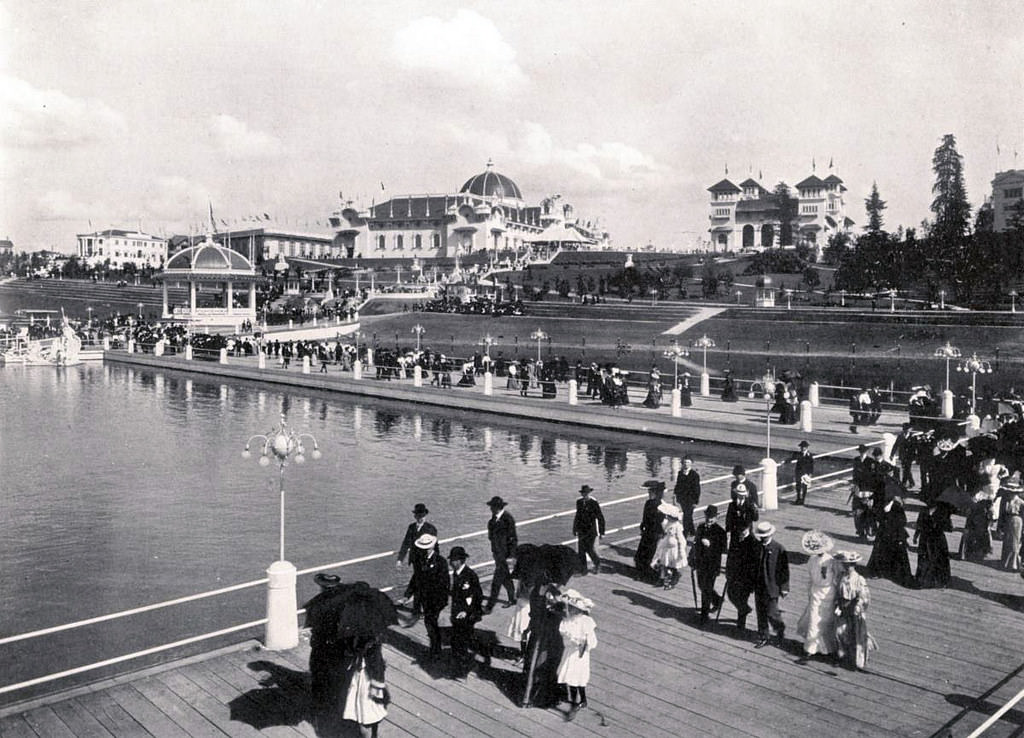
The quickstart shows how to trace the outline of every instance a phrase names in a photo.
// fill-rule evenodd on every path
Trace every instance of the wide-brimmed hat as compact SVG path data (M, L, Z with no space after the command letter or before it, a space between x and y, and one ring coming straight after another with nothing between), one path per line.
M341 582L340 577L337 575L320 572L314 576L314 582L323 589L326 589L338 586Z
M593 601L585 597L575 589L569 589L562 593L558 600L583 612L589 613L593 609L594 605Z
M748 495L749 491L746 485L742 483L735 485L734 492L739 495Z
M662 502L657 508L660 513L669 517L677 519L681 519L682 515L682 510L675 505L667 502Z
M809 554L814 555L826 553L832 550L834 546L834 540L826 534L817 530L806 531L801 540L801 545L804 551Z
M468 555L464 548L460 546L456 546L451 549L449 556L448 555L449 560L464 560L468 559Z
M767 521L758 522L754 529L753 534L756 538L761 539L767 538L773 535L776 531L776 527Z
M593 491L593 489L588 485L584 484L580 486L579 494L589 493Z
M833 554L833 558L837 561L843 564L855 564L862 560L862 556L859 552L851 551L840 551Z
M865 444L861 444L857 446L857 451L860 453L868 450L868 446L865 445Z
M437 537L429 533L423 533L420 537L416 539L414 545L420 549L428 550L434 547L437 542Z
M736 465L733 467L732 474L735 475L745 475L747 470L741 465Z
M428 508L422 503L417 503L413 509L413 515L425 515L429 514Z
M797 445L801 448L805 448L809 447L809 442L805 440L803 440Z
M709 504L705 509L704 513L706 518L710 519L718 516L718 507L713 504Z
M662 490L665 488L665 483L661 481L653 479L651 479L644 482L641 486L645 488L651 489Z
M490 507L498 507L503 508L508 504L499 496L495 495L486 504Z

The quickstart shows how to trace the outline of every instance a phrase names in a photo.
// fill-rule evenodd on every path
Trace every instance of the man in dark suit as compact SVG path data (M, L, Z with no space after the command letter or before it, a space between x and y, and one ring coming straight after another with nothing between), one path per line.
M748 526L739 530L735 538L730 541L726 566L726 594L737 611L737 628L740 633L744 633L746 628L746 619L750 612L749 599L755 588L761 551L761 545L753 536Z
M717 522L719 509L714 505L708 505L705 511L705 519L696 529L694 543L692 549L693 565L699 590L701 594L700 625L706 624L710 612L718 611L723 599L715 590L715 582L721 570L722 555L726 552L727 539L725 531Z
M735 465L732 471L734 478L730 484L731 495L734 500L736 496L736 490L739 485L744 485L749 495L755 506L759 506L758 490L756 484L751 480L747 478L745 468L741 465Z
M482 605L483 595L477 574L466 565L468 555L463 547L455 545L450 552L449 561L452 570L450 615L451 623L451 648L453 677L458 678L465 678L473 664L474 658L472 652L474 626L482 617Z
M892 452L892 456L898 457L901 470L900 482L909 490L915 486L912 470L912 465L916 458L918 446L911 423L903 423L901 432L897 437Z
M422 609L421 604L414 596L416 589L416 579L427 553L413 544L424 534L429 534L437 538L437 529L433 524L427 521L429 511L423 503L417 503L413 508L414 522L408 526L397 556L396 568L401 568L407 556L409 564L412 569L412 575L407 585L399 604L408 604L410 599L414 601L413 610L413 615L419 615Z
M600 570L600 558L596 549L597 538L604 536L606 527L605 520L603 513L597 500L590 496L592 489L589 485L583 484L579 491L580 496L576 503L576 511L573 523L573 534L578 538L579 572L586 575L588 569L587 556L589 555L594 564L594 574L598 574Z
M729 536L729 545L730 549L736 545L740 539L740 531L749 530L759 517L759 512L756 504L752 501L746 483L739 483L733 490L734 499L730 502L727 508L725 529Z
M508 598L505 608L515 605L515 592L507 560L513 556L518 544L515 520L504 508L508 505L500 496L495 496L487 503L493 515L488 522L488 532L494 563L494 571L488 603L483 612L489 613L497 601L500 589L504 585Z
M683 467L677 476L674 491L674 496L678 505L683 512L683 522L684 534L688 537L692 537L695 532L693 517L693 511L700 500L701 486L700 474L694 469L692 458L688 456L683 458Z
M794 464L794 484L796 496L793 504L804 505L810 479L814 473L814 456L810 453L808 441L802 440L799 444L799 451L793 454L791 460Z
M434 659L441 656L441 641L438 620L439 614L448 604L450 585L448 565L437 551L437 537L425 532L415 543L415 547L426 554L416 578L416 603L422 607L424 622L429 641L429 658Z
M658 541L662 533L661 523L663 517L658 508L662 501L665 487L665 483L654 479L644 482L642 486L648 490L648 498L644 504L640 526L640 537L634 557L634 564L641 579L648 580L653 579L657 580L657 574L651 566Z
M761 543L761 551L754 591L759 640L755 647L760 648L770 643L770 634L769 625L775 631L780 644L784 641L785 627L779 607L779 600L787 596L789 591L789 576L788 555L783 546L773 539L776 527L764 520L756 525L754 535Z

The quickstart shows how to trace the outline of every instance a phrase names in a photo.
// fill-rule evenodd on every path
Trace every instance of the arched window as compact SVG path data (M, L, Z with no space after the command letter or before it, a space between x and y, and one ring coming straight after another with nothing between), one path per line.
M402 234L397 234L395 237L395 250L404 250L404 238Z
M384 235L379 235L377 238L377 249L383 251L386 247L386 241Z
M432 248L439 249L441 245L441 239L440 234L434 233L432 236Z
M742 248L749 249L754 247L754 236L755 234L753 226L748 224L744 226L742 233Z
M761 228L761 246L765 248L771 248L774 242L774 228L772 224L763 224Z
M422 249L422 234L416 234L413 238L413 249L418 250Z

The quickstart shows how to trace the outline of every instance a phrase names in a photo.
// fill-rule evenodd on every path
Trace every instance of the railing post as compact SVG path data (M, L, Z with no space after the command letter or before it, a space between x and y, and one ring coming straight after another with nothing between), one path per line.
M289 330L293 329L293 320L291 319L289 319L288 324Z
M951 419L954 414L954 396L952 390L947 389L942 392L942 416L947 419Z
M266 369L266 354L264 351L260 350L258 354L258 369L262 370Z
M413 373L414 387L423 387L423 379L422 368L419 364L415 364L413 369Z
M814 407L819 407L820 403L820 390L818 382L811 382L809 389L809 400L813 408Z
M706 372L702 372L700 379L700 395L703 397L710 397L710 375Z
M673 388L671 395L671 412L672 416L677 418L682 416L681 395L681 390L678 388Z
M358 380L362 379L363 372L362 361L357 358L353 362L352 366L353 374L353 379Z
M888 432L882 434L883 442L883 460L887 462L891 462L891 458L894 446L896 442L897 438L895 434Z
M103 350L108 351L110 350L110 342L109 337L105 336L104 336L102 343Z
M763 472L762 477L762 506L765 511L772 511L778 509L778 497L777 466L776 462L770 458L767 458L762 461Z
M574 406L578 405L578 382L574 379L570 379L568 385L568 402L570 406Z
M135 341L133 338L129 338L127 342L127 353L131 354L135 353Z
M809 433L813 431L813 415L812 404L809 400L805 400L800 403L800 427L802 432Z
M191 344L186 344L185 349L185 361L192 361L194 357L193 356L193 348Z
M493 396L493 375L490 371L484 372L484 396Z
M219 364L228 364L228 356L226 348L221 348L219 352Z
M298 627L296 586L297 572L295 566L288 562L279 560L274 562L266 571L268 576L267 603L267 620L264 647L269 650L287 650L298 646Z
M310 374L310 358L307 354L302 357L302 365L301 374Z

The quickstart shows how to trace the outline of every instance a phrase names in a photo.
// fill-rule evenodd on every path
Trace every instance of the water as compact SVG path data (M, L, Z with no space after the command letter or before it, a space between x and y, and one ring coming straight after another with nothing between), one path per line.
M596 434L549 424L498 422L488 416L435 413L387 403L353 402L341 396L265 387L255 383L226 384L175 372L155 372L115 365L85 365L66 369L5 367L0 375L0 637L92 617L260 578L279 553L279 473L240 456L249 435L271 430L284 411L290 425L319 439L322 459L286 467L285 557L301 569L397 548L416 502L426 503L442 537L471 533L486 528L488 498L497 493L510 502L509 511L520 521L573 508L580 483L589 483L603 502L641 493L640 484L650 476L668 480L682 453L693 453L705 478L725 473L736 461L755 467L758 452L680 444L608 432ZM264 615L263 588L0 647L0 686L257 619ZM377 586L404 585L408 575L387 558L340 571L344 578L363 578ZM571 516L520 528L521 542L559 542L571 537ZM606 507L609 527L638 522L641 502ZM476 561L490 558L486 536L462 542ZM309 576L299 579L299 602L315 593ZM212 641L192 648L201 651L225 641ZM20 691L0 701L28 696Z

